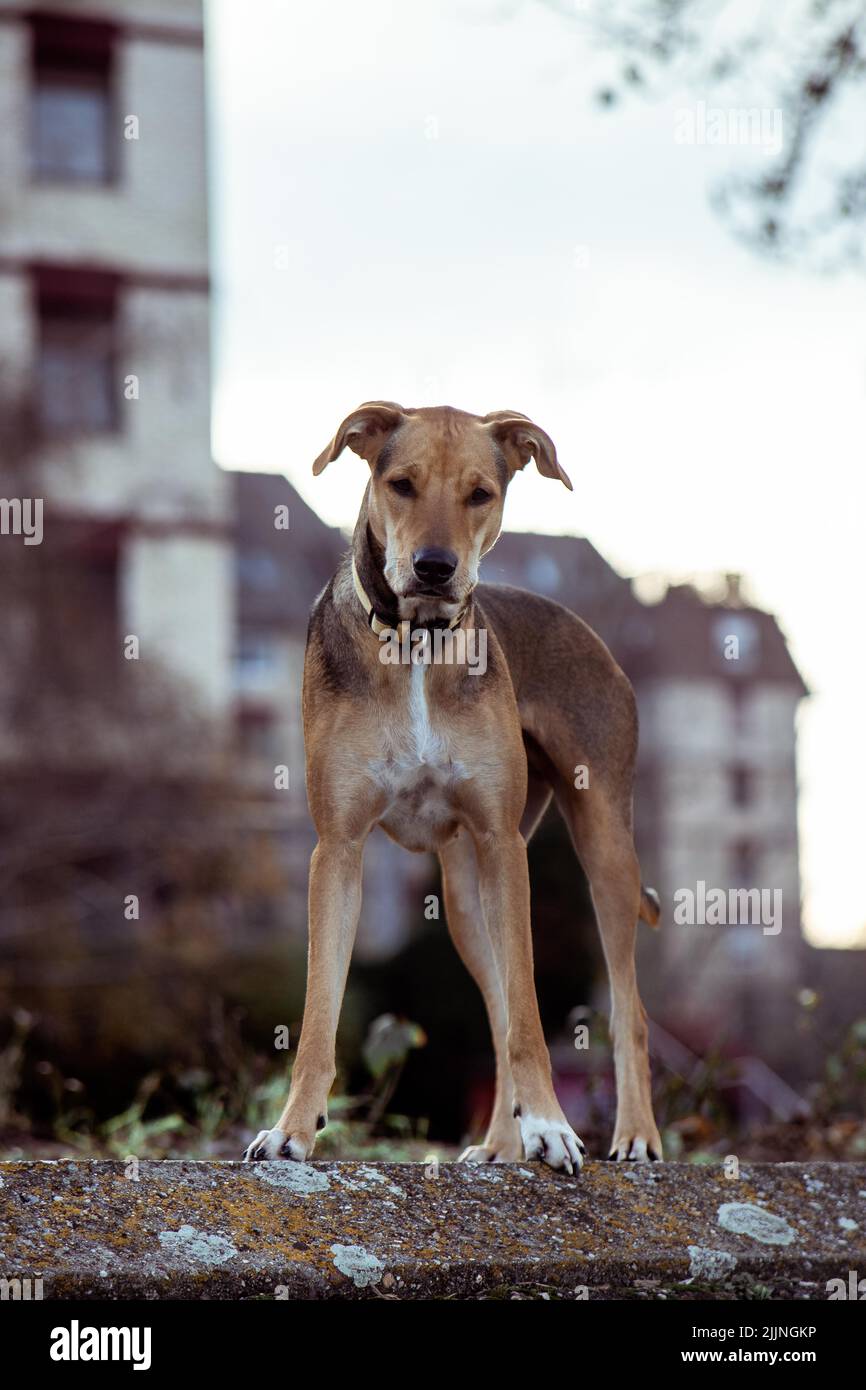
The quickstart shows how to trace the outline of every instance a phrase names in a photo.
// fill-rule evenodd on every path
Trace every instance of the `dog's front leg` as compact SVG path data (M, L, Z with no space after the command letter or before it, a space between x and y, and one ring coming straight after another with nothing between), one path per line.
M244 1153L247 1160L286 1158L301 1161L311 1155L317 1131L324 1126L327 1116L327 1098L335 1076L335 1037L361 904L363 841L320 840L312 856L309 887L309 939L306 996L302 1029L287 1103L275 1129L262 1131Z
M484 916L504 984L508 1022L507 1045L510 1068L514 1083L514 1112L519 1121L525 1158L539 1158L554 1168L575 1174L582 1166L584 1146L565 1118L554 1091L549 1056L544 1039L535 992L530 917L530 891L525 842L517 829L512 832L479 834L475 839Z

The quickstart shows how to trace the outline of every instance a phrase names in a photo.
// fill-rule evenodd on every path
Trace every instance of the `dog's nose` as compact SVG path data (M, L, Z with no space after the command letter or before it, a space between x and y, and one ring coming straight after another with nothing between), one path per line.
M443 584L452 577L457 566L457 557L452 551L436 546L429 546L417 551L413 555L413 567L416 577L425 584Z

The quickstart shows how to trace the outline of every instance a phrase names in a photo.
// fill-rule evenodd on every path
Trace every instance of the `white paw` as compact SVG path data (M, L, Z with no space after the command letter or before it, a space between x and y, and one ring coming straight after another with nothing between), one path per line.
M262 1130L253 1142L244 1150L243 1162L270 1161L283 1159L301 1162L307 1157L306 1145L300 1140L287 1137L281 1129Z
M661 1148L660 1143L638 1136L614 1140L609 1156L610 1160L644 1163L655 1161L661 1159Z
M581 1170L586 1148L571 1127L563 1120L550 1120L532 1114L520 1117L520 1130L526 1160L540 1159L555 1170L573 1175Z

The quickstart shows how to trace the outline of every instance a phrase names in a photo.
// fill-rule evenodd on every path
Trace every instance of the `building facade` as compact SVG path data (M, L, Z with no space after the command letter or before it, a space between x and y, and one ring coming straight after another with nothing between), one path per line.
M664 907L663 929L656 941L642 940L642 979L648 1007L699 1048L721 1039L780 1062L789 1047L804 963L797 812L796 715L807 692L775 617L745 602L733 577L723 598L712 602L688 585L670 587L660 603L644 606L635 638L622 657L636 688L641 719L641 738L635 794L636 835L645 874L659 889Z
M0 1L0 389L8 423L2 439L4 492L13 480L45 501L45 546L74 575L90 617L87 641L138 639L140 663L167 673L197 709L220 720L228 713L231 695L232 581L228 486L210 454L209 279L202 18L199 0L58 0L43 9Z

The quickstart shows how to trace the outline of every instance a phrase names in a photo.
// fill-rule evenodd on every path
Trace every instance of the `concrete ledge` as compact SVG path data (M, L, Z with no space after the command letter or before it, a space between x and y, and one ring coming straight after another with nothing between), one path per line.
M866 1164L743 1164L738 1180L726 1179L722 1167L676 1164L633 1167L590 1162L577 1180L561 1179L537 1164L482 1167L360 1163L260 1163L130 1162L23 1162L0 1164L0 1279L41 1280L44 1299L196 1299L509 1297L518 1292L574 1298L827 1298L827 1280L866 1276Z

